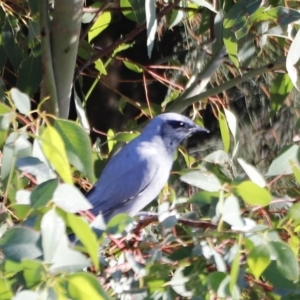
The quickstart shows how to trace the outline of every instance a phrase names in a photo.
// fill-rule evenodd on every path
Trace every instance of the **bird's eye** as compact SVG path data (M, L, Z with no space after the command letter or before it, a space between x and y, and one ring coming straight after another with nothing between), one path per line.
M189 126L185 123L180 121L169 121L169 123L168 121L169 125L175 129L182 128L186 128Z

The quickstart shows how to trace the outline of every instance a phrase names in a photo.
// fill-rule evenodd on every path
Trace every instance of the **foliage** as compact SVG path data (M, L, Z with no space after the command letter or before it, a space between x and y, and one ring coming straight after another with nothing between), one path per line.
M269 6L259 0L219 1L214 8L213 1L195 0L188 1L120 0L120 8L112 1L96 1L89 7L85 7L81 22L85 25L80 36L78 23L82 5L80 1L66 1L49 9L47 1L0 1L0 65L1 75L0 100L1 190L2 199L0 215L0 299L137 299L210 299L212 294L215 298L250 299L297 299L299 295L299 277L300 171L299 146L291 141L281 145L265 168L259 168L242 155L244 134L241 129L244 120L239 120L226 102L227 91L253 77L256 83L268 72L270 107L269 119L282 114L286 98L293 102L293 89L299 89L299 4L294 2L271 1ZM129 131L137 126L133 120L127 124L128 132L116 133L112 130L108 131L107 150L92 149L85 109L86 101L99 82L104 83L115 61L120 61L129 71L163 83L169 89L160 108L149 100L147 78L141 76L148 103L139 103L117 91L120 97L118 108L123 114L126 106L133 106L142 114L148 117L167 110L181 112L187 108L197 123L203 123L204 107L211 110L218 123L222 141L222 149L211 150L199 160L192 157L183 146L179 149L170 182L152 206L152 213L145 214L138 220L125 215L117 215L107 224L103 224L100 216L92 221L97 229L88 226L94 217L89 214L90 205L79 189L86 191L95 180L98 164L105 162L110 152L115 150L117 142L127 142L136 135ZM167 63L156 64L157 70L163 68L169 72L153 71L152 65L128 59L125 54L127 50L139 46L134 43L135 36L146 30L147 55L153 55L161 21L167 29L179 27L188 32L187 42L197 36L188 52L186 65L178 67L180 61L168 56ZM92 45L96 39L100 39L111 24L116 10L134 23L134 29L100 51ZM73 94L78 120L74 121L67 120L73 76L79 87ZM83 73L94 74L94 81L85 93L82 89ZM64 26L74 29L73 38L67 39L59 32ZM177 185L178 178L187 185L182 196ZM69 20L70 15L69 8L74 9L75 20ZM198 42L206 52L204 60L199 49ZM75 73L75 58L78 44L77 69ZM193 62L192 55L195 49L198 56ZM36 94L43 78L40 95Z

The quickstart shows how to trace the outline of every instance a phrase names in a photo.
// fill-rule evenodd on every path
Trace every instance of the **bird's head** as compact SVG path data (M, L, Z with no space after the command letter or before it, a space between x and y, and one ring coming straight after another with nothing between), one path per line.
M208 130L195 124L192 120L182 115L175 113L165 113L160 115L159 115L153 119L149 123L144 130L143 133L147 134L151 134L159 135L163 140L167 147L170 152L174 152L175 150L184 139L193 134L199 132L209 132Z

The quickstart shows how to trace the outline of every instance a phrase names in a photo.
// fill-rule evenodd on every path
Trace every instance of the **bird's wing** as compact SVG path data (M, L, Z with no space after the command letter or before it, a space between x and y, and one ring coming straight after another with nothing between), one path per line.
M157 159L157 150L148 148L144 154L144 158L142 158L134 151L121 151L120 155L117 154L108 164L104 170L99 180L93 188L86 196L93 206L92 212L96 215L100 212L104 215L111 213L114 210L121 207L127 202L135 197L145 189L153 179L159 168L159 163Z

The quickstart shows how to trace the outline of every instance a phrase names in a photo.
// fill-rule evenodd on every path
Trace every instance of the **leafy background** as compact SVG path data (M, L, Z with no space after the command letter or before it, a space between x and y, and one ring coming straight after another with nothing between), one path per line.
M45 0L0 1L0 144L1 148L0 273L0 299L272 299L299 299L299 243L300 205L298 201L300 192L299 147L299 31L300 9L298 1L218 0L162 1L148 0L92 1L70 0L49 2ZM208 136L196 136L179 148L169 183L141 220L124 215L115 216L107 225L96 219L98 230L92 230L89 224L94 218L88 211L91 207L84 196L100 173L106 161L120 145L134 138L146 120L164 111L174 111L188 115L199 124L204 124L212 133Z

